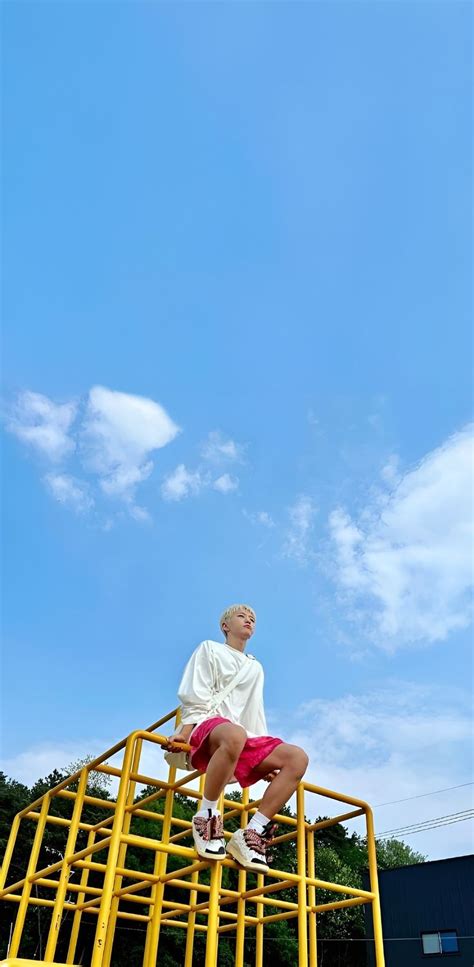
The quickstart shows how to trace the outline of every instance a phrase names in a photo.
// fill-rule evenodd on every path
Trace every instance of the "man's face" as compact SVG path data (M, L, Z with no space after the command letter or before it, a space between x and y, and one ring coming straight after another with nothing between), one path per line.
M241 639L248 640L253 634L255 627L255 618L251 613L241 609L224 622L224 629L228 633L232 634Z

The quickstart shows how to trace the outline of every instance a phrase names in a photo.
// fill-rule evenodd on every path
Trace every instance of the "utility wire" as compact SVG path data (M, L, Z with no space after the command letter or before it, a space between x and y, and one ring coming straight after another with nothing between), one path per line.
M446 820L450 820L460 816L465 816L468 818L467 814L474 815L474 809L470 808L466 810L456 812L452 814L448 814L438 817L434 817L426 820L404 825L401 827L392 828L384 832L395 833L421 826Z
M393 801L385 802L372 807L375 808L380 808L384 806L401 803L415 799L426 797L440 793L466 787L474 784L474 781L470 781L462 784L435 790L431 792L416 795Z
M405 831L401 831L396 834L392 832L378 834L376 839L387 838L397 838L403 836L403 837L417 833L437 828L468 820L474 818L474 813L467 816L463 816L445 821L413 829L408 829Z

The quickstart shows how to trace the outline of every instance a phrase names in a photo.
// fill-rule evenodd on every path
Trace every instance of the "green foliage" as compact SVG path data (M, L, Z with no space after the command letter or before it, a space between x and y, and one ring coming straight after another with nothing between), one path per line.
M377 840L376 844L377 850L377 864L380 869L391 869L400 866L412 865L426 861L426 857L420 853L413 850L408 844L393 838L384 840Z

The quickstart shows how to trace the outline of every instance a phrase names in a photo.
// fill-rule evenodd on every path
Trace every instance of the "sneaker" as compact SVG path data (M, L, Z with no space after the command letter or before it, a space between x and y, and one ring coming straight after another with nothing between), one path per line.
M192 820L192 829L195 848L199 856L204 859L224 859L226 852L225 845L223 821L220 815L213 814L211 809L208 809L208 816L200 815L195 815Z
M233 835L227 845L227 853L247 870L252 870L258 872L265 872L269 869L268 864L272 857L266 853L271 844L276 826L269 821L263 829L262 833L258 833L256 829L249 827L237 830Z

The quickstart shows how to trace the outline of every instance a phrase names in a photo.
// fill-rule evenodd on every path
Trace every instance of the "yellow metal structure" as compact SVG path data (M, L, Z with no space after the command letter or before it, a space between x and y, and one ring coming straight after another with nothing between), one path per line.
M179 710L174 710L145 730L136 731L24 809L14 819L0 874L0 898L18 906L4 967L60 964L54 959L60 931L68 934L67 965L74 965L82 918L94 918L96 929L89 967L112 967L116 920L138 921L146 925L145 943L141 967L155 967L159 962L159 942L161 925L186 932L184 967L192 967L196 933L205 932L205 967L217 967L219 937L229 933L235 936L235 967L244 967L244 941L251 931L255 941L255 967L263 966L266 924L279 920L296 918L298 934L298 967L317 967L317 917L325 911L369 903L372 909L376 967L384 967L384 957L373 821L367 802L301 781L297 790L297 818L278 814L274 821L287 829L274 840L274 845L296 839L297 872L272 868L265 874L248 874L230 859L210 863L199 859L192 845L181 845L191 837L191 823L178 817L173 807L176 792L198 801L202 798L204 778L194 771L177 780L175 768L170 768L167 781L141 774L140 765L144 748L162 746L168 739L159 729L172 719L179 725ZM317 831L361 815L366 817L370 892L318 879L314 840ZM33 904L52 909L43 961L21 960L21 945L27 912ZM19 829L26 823L37 824L25 877L6 885ZM44 837L52 826L64 826L65 840L60 860L38 870L38 861ZM304 818L311 796L321 796L350 806L341 814L313 824ZM248 790L244 790L240 802L222 797L224 824L237 816L244 827L261 800L249 801ZM119 781L116 799L102 799L87 793L93 773L112 775ZM154 871L143 873L126 864L129 849L151 853ZM130 831L133 817L161 825L161 837L138 835ZM222 884L222 870L225 865L238 870L238 889L225 889ZM103 810L104 817L94 825L84 820L85 805ZM67 819L52 812L57 798L71 802L71 814ZM331 891L341 898L328 902L318 902L318 890ZM188 902L179 903L169 897L173 888L186 891ZM296 887L297 902L280 899L279 892ZM153 786L154 792L138 800L137 785ZM79 830L88 835L86 848L77 848ZM163 813L146 807L164 798ZM36 896L37 887L50 891L50 898ZM101 884L93 887L89 882L91 871ZM168 857L174 857L172 871L167 871ZM121 755L118 767L107 761ZM265 913L268 908L278 909L277 913ZM73 873L81 879L71 882Z

